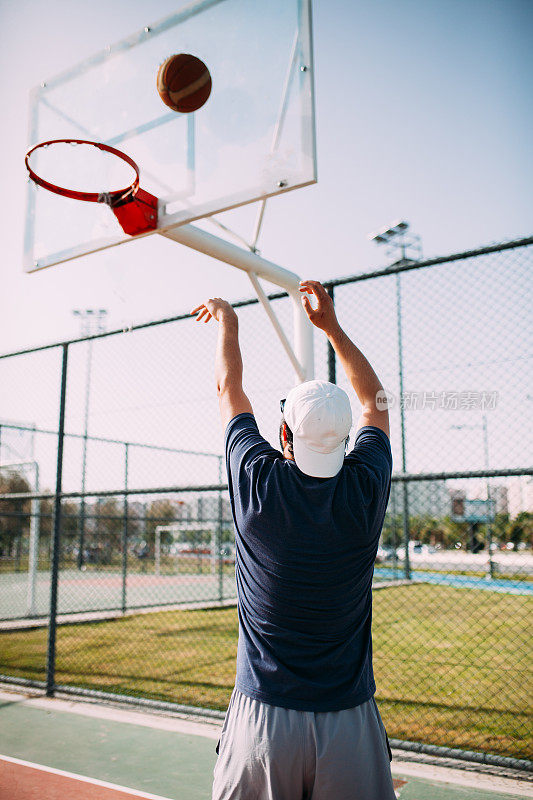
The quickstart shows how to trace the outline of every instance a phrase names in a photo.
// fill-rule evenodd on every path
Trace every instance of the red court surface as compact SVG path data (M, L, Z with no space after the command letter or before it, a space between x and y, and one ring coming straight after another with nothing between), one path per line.
M70 798L77 800L130 800L134 798L142 800L171 800L160 796L122 787L106 782L88 778L71 773L0 755L0 800L66 800Z

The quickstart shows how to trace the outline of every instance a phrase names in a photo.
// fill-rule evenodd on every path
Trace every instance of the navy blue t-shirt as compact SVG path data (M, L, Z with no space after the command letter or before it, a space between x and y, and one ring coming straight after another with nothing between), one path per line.
M340 472L334 478L314 478L303 473L260 435L254 416L246 412L231 419L225 437L229 491L236 530L236 572L239 624L236 688L246 695L272 705L306 711L335 711L357 706L374 696L375 688L372 665L371 619L371 584L376 553L390 490L392 458L388 436L376 427L367 426L358 431L353 449L345 458Z

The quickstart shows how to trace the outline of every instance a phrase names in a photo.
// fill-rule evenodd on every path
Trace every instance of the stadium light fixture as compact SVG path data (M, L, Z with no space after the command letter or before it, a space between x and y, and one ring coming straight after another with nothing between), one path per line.
M391 258L393 263L418 261L422 256L422 250L420 237L414 234L408 234L410 226L408 222L402 219L398 219L379 230L369 234L368 238L375 243L379 245L388 245L387 253ZM412 251L408 257L408 250Z
M409 228L409 223L403 220L397 220L390 225L370 234L369 235L369 239L379 244L387 243L392 239L406 232Z

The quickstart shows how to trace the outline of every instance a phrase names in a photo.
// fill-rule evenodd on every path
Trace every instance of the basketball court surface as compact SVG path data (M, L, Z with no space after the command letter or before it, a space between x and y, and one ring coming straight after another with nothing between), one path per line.
M216 760L215 749L223 718L188 717L161 712L148 712L90 702L58 698L50 699L34 692L22 693L3 689L0 693L0 800L63 800L69 796L78 800L134 800L198 800L210 798L213 768ZM515 800L533 797L533 778L529 775L493 767L421 756L394 749L392 767L397 797L401 800Z

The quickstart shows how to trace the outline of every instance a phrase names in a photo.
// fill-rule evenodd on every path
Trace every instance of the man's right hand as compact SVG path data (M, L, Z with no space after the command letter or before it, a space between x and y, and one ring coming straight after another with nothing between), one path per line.
M309 280L304 281L300 281L299 291L303 293L302 300L302 304L306 312L308 317L314 326L322 330L328 335L332 334L339 329L339 325L336 315L333 301L321 283L317 281ZM313 308L308 295L314 295L317 300L317 309Z
M389 436L389 423L387 406L377 405L377 395L384 390L376 374L365 357L339 325L336 315L333 300L319 281L301 281L299 288L302 293L302 304L312 324L325 332L362 406L361 416L356 429L366 426L378 427ZM308 295L314 295L317 301L317 309L312 308Z

